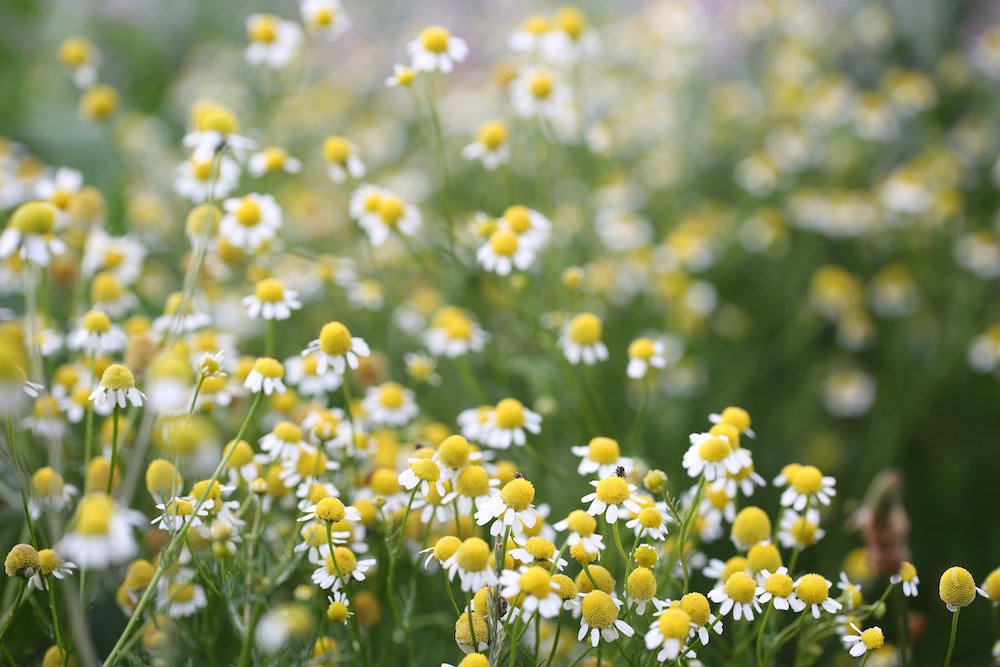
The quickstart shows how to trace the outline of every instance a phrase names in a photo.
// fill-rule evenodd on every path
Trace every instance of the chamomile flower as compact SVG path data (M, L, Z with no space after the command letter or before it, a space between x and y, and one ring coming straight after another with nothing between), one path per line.
M644 638L646 647L650 650L660 649L656 656L657 660L662 663L675 660L682 652L685 642L694 626L688 613L678 608L668 608L661 611Z
M731 425L737 429L741 434L745 434L752 439L756 436L754 432L750 427L751 421L749 414L741 408L731 406L723 410L722 413L713 413L709 415L709 421L715 424L725 423Z
M490 337L466 311L452 306L444 306L437 311L432 318L430 326L423 336L423 341L432 355L452 358L462 356L470 352L481 352Z
M135 556L138 551L138 545L134 536L134 529L146 523L145 516L131 509L118 507L112 498L101 492L93 492L80 499L71 530L54 546L57 552L66 556L85 569L105 569L109 566L126 562Z
M75 36L65 39L60 45L58 51L58 59L65 66L72 70L73 83L80 89L86 89L97 83L98 73L97 68L101 62L101 54L98 48L87 38L80 36Z
M806 574L794 582L795 594L811 612L815 619L820 619L821 609L834 615L842 608L842 604L829 596L829 590L833 583L817 574Z
M459 516L467 516L472 515L477 507L482 507L495 492L494 487L500 486L500 480L490 477L487 471L480 465L467 465L451 478L453 490L441 501L446 504L457 500Z
M205 159L198 160L193 156L176 166L173 188L178 195L194 204L205 203L210 193L214 199L225 199L239 185L241 169L238 163L227 155L217 159L210 155Z
M603 331L603 325L599 317L591 313L582 313L573 317L564 327L557 343L563 350L565 358L573 365L577 365L582 361L587 365L593 365L608 358L608 349L601 339Z
M621 456L619 444L616 440L604 437L595 437L585 446L572 446L571 450L573 454L582 458L577 469L579 475L588 475L596 472L598 477L603 479L614 474L618 467L622 467L626 474L630 474L634 466L633 459Z
M246 441L242 440L237 441L233 440L226 445L223 454L224 459L227 455L226 469L229 479L230 485L235 486L242 482L249 484L260 476L260 470L252 448ZM230 454L231 449L235 450Z
M554 565L556 570L562 570L568 563L564 558L557 558L554 542L540 535L530 536L522 535L514 538L514 542L519 546L507 551L515 560L528 564L544 562Z
M302 169L302 162L289 154L287 150L279 146L272 146L250 156L247 166L251 176L258 178L268 173L281 172L292 174L299 174ZM226 196L222 194L217 194L220 198Z
M244 53L245 60L251 65L264 65L272 69L281 69L288 65L297 55L303 38L302 29L296 22L283 20L272 14L252 14L246 20L247 35L249 43Z
M58 553L52 549L43 549L38 551L40 566L39 568L30 579L28 583L29 588L36 588L40 590L48 590L48 578L51 577L61 580L71 575L77 566L72 562L62 560Z
M189 496L171 498L162 503L156 505L156 509L160 510L161 514L151 521L152 525L174 532L180 529L186 524L190 527L194 527L202 525L201 517L207 517L209 513L208 506L204 503L195 513L196 498Z
M247 151L255 146L255 142L239 134L239 123L232 111L221 107L206 107L200 111L196 120L196 130L183 137L183 146L194 150L191 159L199 163L211 160L224 149L229 148L238 160L245 160Z
M341 184L345 182L349 176L354 179L362 179L366 173L366 168L359 155L359 147L342 136L333 135L326 138L323 144L323 154L328 176L334 183Z
M329 523L337 523L343 521L360 522L362 518L360 511L352 505L344 505L342 501L332 496L327 496L304 508L304 515L298 519L299 523L315 519Z
M862 591L860 586L851 582L845 572L841 572L837 584L837 588L842 591L846 599L846 605L848 610L852 610L860 607L864 600Z
M251 193L243 197L227 199L223 204L226 214L220 222L219 233L233 247L251 251L257 250L266 242L274 238L283 223L281 209L272 195Z
M244 387L253 393L258 393L262 391L269 396L275 393L284 394L286 389L282 381L284 374L284 368L277 360L262 356L255 361L251 370L244 382Z
M977 594L989 598L989 594L981 588L977 587L971 574L965 568L954 566L944 572L939 581L939 595L949 611L956 612L960 608L968 606L975 599Z
M477 537L470 537L463 541L453 554L442 563L442 567L448 574L450 582L458 573L463 591L477 591L486 586L496 586L499 580L489 562L492 551L488 543Z
M916 569L908 560L901 563L898 573L890 577L891 584L902 584L902 588L905 596L910 597L917 597L917 586L920 584Z
M779 524L778 540L784 548L807 547L813 545L825 536L825 531L819 527L820 515L818 510L810 508L803 516L792 510L786 508Z
M850 646L849 651L850 655L854 657L860 657L868 651L878 651L884 644L884 635L882 631L878 626L874 626L863 631L854 623L850 623L850 626L855 632L842 637L842 641L845 646Z
M581 59L595 55L601 49L601 42L596 30L589 26L586 16L576 7L568 5L558 9L552 22L552 27L545 35L542 44L542 51L548 61L562 65L569 65Z
M569 530L569 534L567 538L567 545L572 548L581 543L584 552L597 556L606 546L603 542L603 537L595 532L597 526L596 519L583 510L573 510L567 518L554 524L553 528L557 531L561 532Z
M68 507L78 492L75 486L65 483L62 475L57 472L50 467L46 466L38 469L31 476L31 493L28 499L28 504L32 519L38 519L43 511L58 512Z
M158 592L158 607L166 609L166 614L171 618L185 618L193 615L207 605L207 596L203 587L193 582L194 572L183 568L176 576L169 579L162 579Z
M339 0L302 0L300 7L302 21L311 36L324 38L331 41L336 39L351 27L351 21Z
M445 535L438 539L433 546L422 550L420 554L427 554L424 564L425 568L429 567L432 560L437 560L439 564L442 564L455 554L458 549L462 544L462 540L453 535Z
M499 492L494 494L475 514L475 519L478 525L483 526L495 519L490 529L490 533L495 536L501 534L505 528L511 528L513 534L520 534L524 528L531 528L535 526L538 519L532 503L535 492L534 486L519 473L515 473L514 478L504 486Z
M523 21L520 28L509 35L507 43L511 51L518 52L535 52L541 49L546 35L553 27L552 21L544 15L536 14L528 17Z
M358 560L353 551L346 547L335 547L332 554L328 554L324 559L317 559L312 562L319 566L312 574L312 582L324 589L340 590L342 585L341 578L345 584L349 580L361 581L365 579L365 573L376 564L375 559L368 559Z
M550 220L539 212L522 205L515 205L506 209L500 218L496 222L497 229L512 231L517 234L519 245L528 246L538 249L545 245L551 236L552 224Z
M754 617L754 610L758 613L762 612L758 596L765 592L762 587L757 586L756 582L750 575L743 571L739 571L731 574L723 585L715 588L706 596L714 602L720 603L719 616L724 617L732 611L734 620L739 621L743 616L750 622Z
M67 167L59 167L51 177L46 176L38 180L35 187L35 193L38 198L53 205L58 210L56 227L62 227L65 222L66 211L74 195L78 193L83 186L84 182L83 173Z
M410 56L413 70L417 72L431 72L440 71L446 74L451 72L455 63L462 63L468 54L469 50L465 41L452 35L448 29L440 26L429 26L423 30L418 38L407 45L407 51Z
M427 354L419 352L406 352L403 356L406 371L409 376L418 382L425 382L433 386L437 386L441 384L442 379L440 375L435 372L437 364L437 360Z
M72 350L80 350L87 354L112 355L124 349L127 342L127 338L124 332L118 327L112 324L107 314L100 311L90 311L83 317L78 326L69 336L67 340L68 347Z
M772 573L765 569L760 572L764 591L759 597L760 603L767 603L773 601L773 605L776 609L784 611L790 609L796 612L801 612L805 607L805 603L798 599L795 593L793 580L789 577L787 568L782 566Z
M540 119L551 120L565 114L568 107L572 104L573 96L571 89L563 83L557 71L543 67L535 67L522 70L508 85L512 106L516 115L522 118L536 117Z
M318 374L323 374L331 367L336 375L343 375L348 367L356 370L359 366L359 357L369 357L370 349L366 342L360 337L352 337L348 328L339 322L334 321L326 324L321 330L319 337L311 342L302 355L319 355L318 364L316 370Z
M762 487L766 486L766 481L756 472L752 463L742 468L739 472L734 474L727 471L725 478L718 478L712 486L713 490L718 489L723 491L728 498L735 498L738 490L742 492L744 496L749 497L753 495L756 486ZM739 452L745 452L749 454L748 450L740 449Z
M500 401L492 411L488 414L486 422L482 425L480 436L481 443L492 448L503 449L509 448L512 443L518 446L523 446L526 442L525 430L537 435L541 430L542 416L527 408L518 400L511 398L507 398Z
M439 495L444 496L446 492L442 480L444 473L444 466L438 461L428 458L412 458L408 460L410 466L399 475L399 482L406 490L412 490L419 487L421 492L425 496L429 495L431 484L435 486Z
M102 408L112 407L116 404L123 410L129 403L136 407L141 407L145 398L144 394L136 388L133 375L127 368L119 364L112 364L103 373L99 386L90 395L88 399L95 402L95 407Z
M474 141L463 148L462 157L468 161L479 160L485 169L492 171L501 165L506 164L510 161L511 148L508 138L508 127L501 121L494 120L484 123L478 130Z
M578 636L578 641L582 641L589 635L588 643L595 647L599 644L601 638L610 643L617 641L620 633L630 638L634 633L634 629L625 621L617 618L622 603L614 593L609 594L597 589L585 594L580 592L581 604L581 626Z
M592 480L590 484L596 488L595 492L588 494L580 499L585 503L591 503L586 512L593 516L604 514L607 524L616 523L623 508L637 515L643 510L639 504L640 498L633 493L638 487L627 482L624 476L624 469L619 468L615 474L598 481Z
M0 235L0 260L5 260L16 252L21 259L42 266L48 266L52 255L61 255L66 249L65 244L54 235L57 219L57 209L47 202L33 201L21 205L11 215L4 230Z
M347 623L350 616L355 615L348 609L350 604L348 596L345 592L337 591L333 591L333 595L327 597L329 604L326 614L328 619L334 623Z
M637 535L642 534L647 535L659 541L666 539L667 533L667 517L663 514L663 510L655 506L643 507L637 515L626 523L626 527L635 531Z
M645 377L649 367L666 368L666 360L664 356L665 349L663 343L646 338L638 338L629 345L628 352L629 361L626 372L627 376L633 379L640 379Z
M259 441L262 450L271 460L286 459L296 459L300 451L313 449L304 439L302 429L292 422L282 421L275 425L269 433L261 437Z
M561 588L558 583L553 581L549 572L539 565L521 566L518 570L503 570L498 578L502 596L520 605L522 613L533 614L537 611L541 618L553 618L559 615L563 606L563 600L557 591Z
M393 65L393 74L385 79L385 84L387 87L410 86L414 79L416 74L412 68L397 63Z
M487 271L494 272L502 276L509 275L514 267L523 272L530 267L535 258L535 252L532 247L520 243L517 234L509 230L499 229L492 233L489 239L479 249L477 253L477 260Z
M419 209L416 205L407 202L397 195L386 189L381 189L377 194L377 199L374 203L375 210L366 209L358 219L359 224L367 234L371 244L376 247L383 245L388 239L393 230L405 236L415 236L422 226L423 220ZM365 206L372 206L371 196L367 196Z
M746 456L741 457L732 447L727 437L723 435L713 435L709 433L697 433L690 436L691 445L684 455L682 462L683 467L687 470L690 477L697 477L703 474L709 482L724 477L727 472L738 473L750 459Z
M303 496L313 485L319 476L329 471L340 469L340 465L335 461L330 460L322 449L318 449L310 445L304 447L300 445L290 456L284 456L280 458L281 471L278 476L286 488L292 488L298 486Z
M319 373L320 356L317 352L304 356L298 355L285 360L284 364L286 371L285 381L290 385L295 386L299 394L305 397L316 398L325 403L326 395L340 389L344 377L335 373Z
M794 477L789 479L790 485L782 494L780 500L782 506L791 507L800 513L809 503L814 507L819 503L830 506L831 498L836 495L835 485L837 480L830 476L823 476L819 469L814 466L802 466L795 473Z
M376 425L404 426L419 414L419 408L414 399L414 392L394 382L385 382L380 385L368 389L361 403L369 424Z
M243 298L241 302L247 309L248 314L251 319L261 318L265 320L285 320L291 316L291 312L302 308L302 303L297 299L298 295L296 291L285 288L281 281L271 278L266 278L259 281L255 287L254 293Z

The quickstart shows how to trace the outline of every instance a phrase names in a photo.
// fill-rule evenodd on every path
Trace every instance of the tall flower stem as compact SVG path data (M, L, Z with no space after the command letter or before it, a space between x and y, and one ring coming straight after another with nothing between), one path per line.
M326 530L327 542L330 552L330 558L334 565L338 578L348 600L349 607L355 610L354 614L350 616L350 625L352 634L357 645L357 651L361 655L363 663L367 666L370 664L370 659L364 647L357 618L357 610L354 605L353 598L349 589L346 581L337 561L335 553L335 548L332 541L332 522L326 521Z
M959 615L961 608L957 608L953 614L953 619L951 628L951 632L949 644L945 660L942 667L949 667L956 638Z
M94 424L94 417L93 402L88 399L86 407L85 424L84 447L84 463L85 469L89 465L92 453L92 444ZM96 373L96 350L92 350L90 356L89 370L90 378L87 389L88 392L93 391L95 383L97 382ZM86 493L90 491L89 484L89 475L85 475L84 487Z
M113 408L112 421L112 450L108 476L106 493L110 496L112 491L112 487L117 457L118 424L119 408L117 402Z
M60 625L58 617L56 604L52 582L48 580L43 580L46 588L50 605L53 623L56 644L60 651L60 664L65 667L68 657L68 649L64 644L62 639Z

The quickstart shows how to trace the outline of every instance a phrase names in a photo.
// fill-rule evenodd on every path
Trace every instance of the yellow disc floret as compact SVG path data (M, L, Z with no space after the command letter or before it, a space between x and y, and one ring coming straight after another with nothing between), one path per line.
M766 540L771 536L771 523L767 514L760 507L750 506L740 510L733 523L731 535L738 544L750 546Z
M527 510L530 506L534 498L535 491L533 485L527 480L522 477L516 477L501 490L501 498L507 506L517 512L521 512Z
M589 313L582 313L577 315L570 321L568 331L570 339L574 342L580 345L592 345L600 341L602 336L603 326L601 321L596 315Z
M804 495L811 495L815 494L823 489L822 474L820 470L814 466L801 466L790 481L797 493Z
M479 572L483 571L487 568L492 551L487 543L482 539L475 537L470 537L464 541L455 553L456 562L461 569L467 572Z
M681 640L685 638L691 629L691 618L686 612L678 608L676 609L672 608L667 610L659 616L657 623L657 627L665 639L676 639Z
M334 321L324 325L321 330L319 338L321 351L330 356L340 356L345 354L351 350L352 346L352 339L348 328L339 322Z
M657 590L657 583L655 577L650 569L643 567L638 567L629 574L627 579L626 588L628 596L634 600L644 601L652 599L655 595Z
M829 587L826 580L821 576L817 574L807 574L801 577L795 589L796 596L808 605L820 604L826 600L829 596Z
M976 593L975 581L969 571L961 567L955 566L945 571L940 578L939 587L940 598L948 605L952 607L965 607L975 599Z
M600 481L596 488L596 493L597 499L610 505L619 505L628 499L630 495L627 481L621 477L615 476L611 476Z
M447 51L450 37L450 31L446 28L439 26L431 26L426 28L421 32L420 39L424 49L433 53L443 53Z
M609 594L599 590L590 591L583 599L581 605L584 622L592 628L602 629L611 627L618 618L618 608Z
M613 439L605 437L595 437L589 442L588 449L588 458L604 465L611 465L618 461L620 454L620 448L618 442Z
M752 577L745 572L739 571L732 574L726 581L723 587L725 594L736 603L743 604L747 604L751 603L754 597L756 589L756 583Z
M342 521L346 515L345 507L339 499L327 496L318 502L316 508L316 516L321 520L331 522L335 522Z
M9 552L5 560L5 572L8 577L18 576L25 577L30 577L40 568L41 564L39 553L29 544L16 544Z

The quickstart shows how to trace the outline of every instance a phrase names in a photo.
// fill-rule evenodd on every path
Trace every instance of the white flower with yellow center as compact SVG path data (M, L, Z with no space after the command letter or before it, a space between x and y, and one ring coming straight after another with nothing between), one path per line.
M442 503L446 504L456 501L458 505L458 512L460 516L472 516L477 507L481 507L496 493L495 488L500 485L500 480L490 477L487 471L480 465L467 465L451 478L451 482L453 490L443 498Z
M520 242L517 234L512 231L504 229L498 229L492 233L490 237L479 249L477 253L477 261L488 271L495 272L502 277L510 274L513 267L525 272L530 267L535 258L535 252L532 246Z
M539 535L530 536L522 535L514 538L514 542L519 546L508 551L512 558L525 564L540 563L544 562L554 565L556 570L562 570L569 562L558 556L553 542L547 538Z
M192 331L209 325L212 320L210 316L195 309L195 298L191 296L181 312L183 297L182 293L177 292L170 295L165 302L163 315L156 318L153 322L153 330L157 332L180 331ZM95 303L95 310L104 310L115 318L115 312L106 308L97 308ZM95 284L99 278L107 274L101 273L95 279Z
M510 160L511 149L509 139L509 132L507 126L503 122L494 120L484 123L477 132L475 141L465 146L462 151L462 157L470 161L478 159L488 171L492 171L502 164L507 164Z
M334 591L332 596L327 597L329 604L326 614L328 619L334 623L348 623L349 618L355 614L347 609L350 603L346 592Z
M88 89L97 82L98 76L97 69L101 62L101 52L89 39L79 36L74 36L66 39L61 43L58 52L58 59L63 65L72 70L73 83L80 89Z
M641 534L649 536L656 540L662 541L665 540L668 532L666 524L668 520L667 516L664 512L666 508L664 503L663 507L651 506L644 507L630 520L626 523L626 527L633 530L637 535Z
M208 504L203 504L195 514L194 509L198 499L187 495L186 497L174 497L167 500L155 506L162 513L152 520L151 524L174 533L186 524L190 527L202 526L201 517L207 517L209 513Z
M430 326L422 337L431 355L455 358L471 352L481 352L490 337L466 311L452 306L444 306L434 314Z
M284 394L286 389L282 381L284 374L284 369L281 363L274 359L267 357L259 357L254 363L253 367L244 382L244 387L253 393L258 393L262 391L269 396L275 393Z
M628 348L629 362L627 366L627 377L634 379L640 379L645 377L649 367L666 368L665 348L662 342L644 338L638 338L631 343Z
M403 356L406 371L408 375L418 382L425 382L433 386L437 386L441 384L442 379L440 375L436 373L437 360L426 354L418 352L406 352Z
M562 348L565 358L573 365L577 365L582 361L587 365L593 365L608 358L609 354L606 346L601 339L603 331L602 320L592 313L580 313L565 324L557 344Z
M333 321L324 325L318 338L310 342L309 346L302 352L302 356L318 355L318 363L316 372L321 375L326 373L331 367L336 375L342 376L348 367L356 370L359 366L359 357L370 357L370 349L366 342L360 337L352 337L347 327L339 322Z
M99 386L90 395L88 399L95 402L95 407L104 408L112 407L116 404L120 409L124 409L129 403L136 407L141 407L145 398L144 394L136 388L133 375L127 368L119 364L113 364L104 371Z
M48 590L48 577L54 577L60 580L71 575L77 566L72 562L62 560L58 553L52 549L43 549L38 551L40 566L28 582L28 589L35 588L42 590Z
M790 509L785 510L779 523L778 540L784 548L807 547L813 545L825 536L825 531L819 526L820 520L820 515L818 510L811 508L806 512L804 517L798 513Z
M84 276L91 277L100 271L109 271L124 285L131 285L139 278L147 252L145 245L136 239L126 236L114 237L97 228L87 236L81 270Z
M67 340L68 347L72 350L80 350L88 354L112 355L124 349L127 342L127 337L121 329L111 323L110 319L106 313L99 311L90 311L83 317L78 326L69 336Z
M366 173L366 168L359 155L359 147L342 136L333 135L326 138L323 145L323 155L327 170L327 174L334 183L341 184L345 182L349 176L354 179L359 179L364 177Z
M376 280L362 280L350 288L350 290L347 295L349 303L356 309L366 309L373 312L377 312L381 310L385 301L385 297L381 284Z
M251 176L258 178L268 173L283 172L291 174L299 174L302 169L302 162L289 154L287 150L279 146L272 146L250 156L247 166ZM226 196L222 194L215 195L220 198Z
M228 197L239 185L241 170L239 164L227 155L216 159L210 154L207 159L198 160L194 156L182 162L176 167L173 185L174 191L181 197L195 204L203 204L211 191L213 199L219 200Z
M533 485L519 473L515 473L514 478L504 486L499 492L494 494L475 514L475 519L478 525L483 526L495 519L490 529L490 534L496 536L502 534L505 528L510 529L514 535L522 533L524 528L533 528L539 520L532 504L535 492Z
M378 386L369 388L362 400L362 407L367 417L367 421L373 425L404 426L419 414L419 409L414 399L414 392L394 382L385 382Z
M720 477L724 477L727 472L738 473L746 465L752 462L745 450L738 450L734 451L728 438L724 435L714 435L710 433L696 433L689 436L691 445L683 457L682 464L691 477L697 477L703 474L708 481L713 481Z
M557 119L566 113L566 109L572 105L573 97L571 89L563 83L560 74L554 70L542 67L534 67L522 70L508 86L512 106L516 115L522 118Z
M65 483L62 475L57 472L50 467L46 466L35 471L31 479L31 494L28 499L29 510L33 519L38 519L43 511L59 512L68 507L74 497L78 492L75 486Z
M383 188L375 196L377 200L372 200L372 195L367 196L365 200L365 213L358 218L358 222L368 236L371 244L376 247L383 245L388 239L393 229L403 236L413 236L422 228L423 220L419 209L416 205L407 202L397 195L388 190ZM367 208L375 205L374 210Z
M801 612L805 607L805 603L798 599L794 591L794 582L788 575L787 567L781 566L773 574L765 569L760 572L760 578L763 582L764 591L759 597L760 602L764 604L773 601L773 605L776 609L784 611L790 609L796 612Z
M174 576L161 579L158 585L157 594L157 604L159 608L164 608L169 618L185 618L193 615L207 605L207 598L204 588L193 581L195 574L193 570L186 568L181 568Z
M452 35L448 29L440 26L429 26L423 30L418 38L407 45L407 51L411 58L412 68L417 72L429 72L440 71L446 74L452 71L455 63L462 63L468 54L469 50L465 41Z
M393 65L393 74L385 79L385 86L390 87L407 86L411 85L416 74L412 68L397 63Z
M220 223L219 232L229 244L237 248L253 251L258 249L265 243L275 238L283 223L281 208L272 195L252 193L243 197L227 199L223 204L226 214Z
M200 111L197 117L195 131L185 135L182 141L184 146L193 150L191 159L200 164L213 159L224 149L229 148L240 162L246 159L246 153L256 145L254 141L239 134L239 123L232 111L221 107L206 107Z
M480 434L480 442L489 447L500 449L508 449L512 443L521 447L526 444L525 430L537 435L541 430L542 419L541 415L527 408L518 400L511 398L507 398L500 401L487 417Z
M589 26L587 18L578 8L571 6L563 6L556 12L552 22L552 28L545 34L542 46L544 57L550 62L563 66L570 65L580 59L594 57L601 49L601 42L596 30Z
M902 584L902 588L905 596L910 597L917 597L917 587L920 583L916 569L909 561L904 561L900 566L898 573L890 577L891 584Z
M71 530L55 546L56 551L66 556L83 568L103 570L112 565L127 562L138 553L138 545L132 531L146 523L146 518L140 513L127 508L119 508L112 498L101 492L93 492L80 499Z
M59 167L51 178L46 176L38 180L35 186L35 193L38 198L52 204L59 212L57 219L57 228L62 227L66 221L66 210L73 198L83 186L84 182L83 173L67 167Z
M599 478L605 478L613 475L618 467L622 467L627 475L632 472L634 465L633 459L621 456L619 444L616 440L604 437L595 437L585 446L571 446L572 454L583 458L576 469L580 475L587 475L596 472Z
M351 505L344 505L342 501L332 496L326 496L303 508L305 514L296 521L303 522L314 520L331 523L338 523L342 521L360 522L362 518L359 510Z
M422 494L426 497L430 492L431 484L435 486L439 495L444 496L446 492L443 482L444 476L444 466L437 461L430 458L412 458L408 460L410 466L399 475L399 484L409 491L419 487Z
M589 635L589 643L595 647L599 644L601 638L610 643L617 642L620 633L628 637L634 636L634 630L626 621L618 619L618 614L622 603L614 592L610 595L600 590L595 590L588 593L580 593L582 618L580 630L578 634L578 641L582 641Z
M302 429L294 423L286 421L281 421L272 428L271 432L263 436L258 440L262 450L272 461L278 459L289 459L296 460L300 450L311 451L315 449L304 440Z
M318 369L321 362L321 355L316 353L303 356L297 356L286 359L284 363L286 371L286 383L296 387L300 395L323 400L326 395L339 389L342 384L342 376L335 373L319 373Z
M249 43L244 53L245 61L251 65L264 65L272 69L281 69L288 65L297 55L303 38L302 30L298 23L284 20L272 14L252 14L246 20L247 35Z
M856 658L860 657L869 651L876 651L882 648L884 644L884 635L882 631L878 626L874 626L863 631L854 623L850 623L850 626L855 632L842 637L842 641L846 647L850 646L849 651L850 655Z
M541 618L554 618L561 613L563 605L562 597L558 594L559 584L553 580L549 572L541 566L521 566L518 570L505 569L501 573L499 579L501 594L505 599L513 600L515 604L520 604L523 613L530 615L537 611Z
M521 205L515 205L507 208L496 222L497 229L510 230L517 234L519 244L529 246L537 250L543 246L551 237L552 224L550 220L538 211Z
M332 41L351 28L351 21L339 0L302 0L300 8L303 23L311 36L323 38Z
M288 289L278 280L271 278L266 278L257 283L254 293L243 298L241 302L247 308L248 314L251 319L261 318L265 320L284 320L290 318L292 310L302 309L302 303L297 299L298 295L296 291Z
M821 387L823 404L827 411L835 417L850 418L860 417L867 413L875 399L876 393L876 381L871 375L854 369L843 369L834 372L822 383Z
M511 51L532 53L541 49L547 34L554 27L551 20L543 15L532 15L525 19L519 29L510 34L507 41L508 47Z
M715 588L706 596L714 602L720 603L719 616L724 618L732 609L734 620L739 621L743 616L749 621L753 621L755 609L758 614L762 611L758 596L765 592L763 588L758 586L753 577L742 570L731 574L723 585Z
M603 542L603 537L596 532L597 523L593 516L582 510L574 510L565 519L554 524L553 528L557 531L561 532L569 530L570 532L567 538L567 546L573 547L580 543L585 552L596 555L607 546Z
M829 592L832 582L817 574L806 574L794 582L795 594L805 605L816 619L820 619L821 609L835 615L843 607L841 603L829 596Z
M599 481L593 480L589 483L595 487L595 492L588 494L581 498L581 502L591 503L586 512L593 516L604 514L607 524L616 523L623 508L637 515L643 510L639 503L641 499L633 493L638 487L627 482L624 477L624 470L619 468L616 473Z
M802 466L796 472L794 477L789 480L790 484L781 495L780 501L782 506L791 507L800 513L809 503L816 508L817 502L829 506L832 498L836 495L835 478L822 475L819 469L813 466Z
M460 412L456 418L456 422L463 437L472 442L480 442L482 437L482 431L483 427L488 420L494 406L484 405L476 408L467 409Z
M308 493L321 474L341 468L339 463L328 458L324 451L310 445L300 446L294 453L280 458L281 471L278 476L286 488L298 487L296 495Z
M651 650L660 649L657 655L657 661L662 662L675 660L681 654L685 642L692 630L697 627L692 621L688 613L678 608L668 608L661 611L644 638L647 649Z
M466 591L478 591L484 586L497 586L498 579L490 563L490 558L492 550L487 542L477 537L470 537L462 542L452 555L442 562L442 567L449 575L449 580L453 581L456 573L461 581L461 590Z
M346 547L335 547L332 554L328 554L323 558L314 559L313 563L320 566L313 572L311 580L322 589L340 590L343 584L351 580L362 581L366 578L365 573L377 563L375 559L358 560L353 551Z
M21 259L40 266L48 266L52 255L61 255L66 249L65 244L54 235L57 221L57 209L50 203L38 201L33 201L20 205L11 215L4 230L0 235L0 260L6 260L16 252Z

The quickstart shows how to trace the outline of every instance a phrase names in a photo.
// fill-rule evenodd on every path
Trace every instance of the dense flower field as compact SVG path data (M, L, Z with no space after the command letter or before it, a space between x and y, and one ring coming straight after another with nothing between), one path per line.
M1000 665L1000 531L995 520L1000 349L1000 11L989 3L658 0L566 6L532 3L402 3L305 0L242 8L239 3L11 3L0 9L0 442L0 543L7 554L0 598L0 665L416 665L432 667L722 665Z

